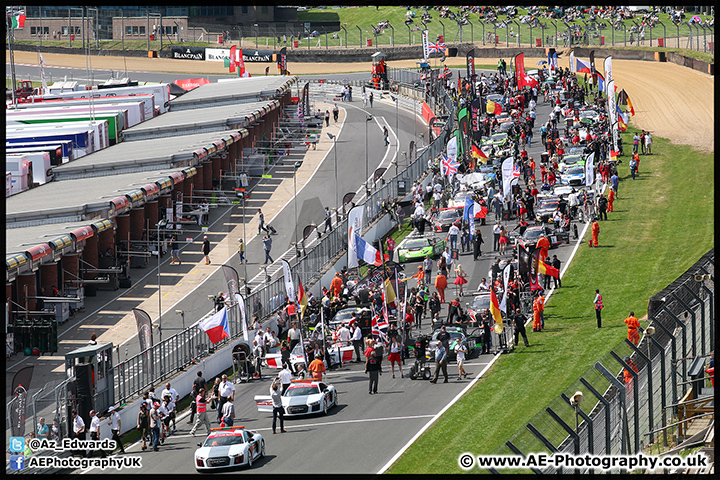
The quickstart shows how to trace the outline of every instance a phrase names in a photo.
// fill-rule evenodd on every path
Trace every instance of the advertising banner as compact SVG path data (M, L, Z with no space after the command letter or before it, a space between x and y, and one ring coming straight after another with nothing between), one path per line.
M206 60L206 48L202 47L188 47L172 46L170 52L171 50L171 58L176 59ZM228 53L229 56L229 50Z

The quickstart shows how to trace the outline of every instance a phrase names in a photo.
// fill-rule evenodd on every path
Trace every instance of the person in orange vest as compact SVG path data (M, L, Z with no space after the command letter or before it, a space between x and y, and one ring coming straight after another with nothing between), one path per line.
M336 275L331 282L330 288L333 297L339 297L341 292L342 292L342 280L340 277L340 273L336 271Z
M435 287L438 293L439 298L441 303L445 303L445 290L447 287L447 279L445 275L439 272L435 280Z
M531 172L531 177L534 182L535 179L535 173L536 165L534 160L533 157L530 157L529 160L529 164Z
M322 355L316 353L315 359L311 362L309 368L308 366L308 371L311 372L313 380L322 381L323 372L327 371L322 359Z
M591 229L592 237L589 241L589 246L592 247L598 247L598 237L600 228L597 219L597 217L595 217L591 226Z
M633 376L628 369L624 369L623 374L625 383L631 388ZM637 373L639 371L636 365L631 359L630 357L626 356L623 361Z
M540 332L542 327L541 314L541 308L538 296L537 295L533 303L533 332Z
M548 254L548 251L550 247L550 243L546 236L542 235L538 240L536 244L536 249L540 249L540 260L547 258Z
M627 325L628 330L627 333L627 337L633 344L638 345L640 339L638 331L638 327L640 327L640 324L638 320L634 315L634 312L631 311L630 314L624 321Z
M544 310L545 298L542 291L540 291L538 295L538 303L540 311L541 327L542 330L544 327Z
M638 153L637 152L633 154L633 161L634 159L636 163L635 170L638 175L639 173L639 168L640 158Z
M615 197L615 192L611 187L608 194L608 206L607 211L609 212L613 212L613 204Z
M599 292L599 288L595 290L596 296L594 300L594 305L596 314L597 324L597 328L601 328L601 312L603 308L603 305L602 296Z

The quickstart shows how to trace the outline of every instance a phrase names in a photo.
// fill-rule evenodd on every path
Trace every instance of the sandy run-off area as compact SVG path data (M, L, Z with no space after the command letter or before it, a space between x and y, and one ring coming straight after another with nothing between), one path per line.
M613 74L618 91L624 88L632 101L636 115L630 119L635 127L650 131L655 136L670 139L673 143L690 145L704 152L714 152L714 77L676 64L644 61L613 60ZM228 72L221 62L206 62L152 58L94 56L89 59L93 69L111 69L117 71L147 71L176 73L178 79ZM309 63L289 62L288 69L293 74L371 72L371 61L352 63ZM81 55L64 55L43 53L47 66L86 68L86 57ZM247 62L246 69L252 75L264 75L266 67L270 66L270 74L277 74L276 64ZM39 61L38 53L30 52L16 52L15 63L37 65ZM416 59L388 62L391 67L416 67ZM463 58L448 59L447 64L451 67L463 67ZM526 68L532 68L542 58L526 58ZM496 64L497 60L476 58L476 65L487 64ZM567 56L563 55L559 62L562 67L568 67Z

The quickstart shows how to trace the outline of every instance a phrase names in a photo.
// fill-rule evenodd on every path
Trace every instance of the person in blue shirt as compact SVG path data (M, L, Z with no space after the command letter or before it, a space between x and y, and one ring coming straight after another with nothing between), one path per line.
M438 346L435 351L435 370L433 378L430 382L435 383L437 382L440 369L442 369L444 377L444 383L448 383L447 362L447 351L442 341Z

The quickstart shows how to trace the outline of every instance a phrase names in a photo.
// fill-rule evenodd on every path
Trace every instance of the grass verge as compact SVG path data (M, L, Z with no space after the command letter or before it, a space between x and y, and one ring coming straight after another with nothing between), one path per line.
M630 145L619 169L621 181L614 211L608 214L608 221L600 221L599 248L587 248L587 235L562 280L563 287L555 291L546 308L546 330L540 333L528 332L530 348L518 347L514 353L502 356L476 385L425 432L389 469L388 473L463 473L457 458L465 451L480 455L493 453L599 359L625 338L626 330L623 320L632 309L638 318L646 316L648 298L673 281L714 245L714 154L704 154L685 146L677 146L662 138L654 138L653 155L641 157L640 174L634 182L629 175L628 163L634 129L630 128L623 136L624 145ZM592 300L597 287L604 296L603 329L596 329Z

